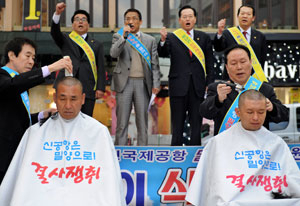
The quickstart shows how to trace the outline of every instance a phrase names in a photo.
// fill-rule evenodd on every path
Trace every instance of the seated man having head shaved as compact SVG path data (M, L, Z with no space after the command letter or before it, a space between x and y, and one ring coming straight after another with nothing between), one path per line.
M19 206L37 206L41 205L46 206L66 206L77 205L100 206L121 206L126 205L119 164L112 140L108 130L106 127L91 117L80 112L81 107L84 103L85 98L80 81L72 77L64 77L57 85L56 91L53 96L55 102L57 106L58 114L49 118L44 124L36 124L27 129L16 152L0 188L0 206L6 206L10 205Z
M258 91L254 90L247 90L240 95L238 106L236 113L240 117L240 121L220 134L211 139L204 149L186 196L186 200L196 206L293 206L300 205L300 171L286 143L278 136L272 133L262 126L266 116L266 99L264 95ZM279 197L283 199L276 199Z

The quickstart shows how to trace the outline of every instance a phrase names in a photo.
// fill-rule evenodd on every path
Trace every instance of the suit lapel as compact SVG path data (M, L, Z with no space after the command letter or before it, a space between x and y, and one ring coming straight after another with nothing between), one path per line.
M252 29L251 30L250 44L251 46L254 42L255 44L255 42L257 39L257 34L256 30Z

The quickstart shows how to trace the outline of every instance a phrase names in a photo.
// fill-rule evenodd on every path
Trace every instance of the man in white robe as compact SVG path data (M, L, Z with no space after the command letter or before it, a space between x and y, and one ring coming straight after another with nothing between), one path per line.
M59 82L54 96L54 100L57 106L58 112L57 116L51 117L43 125L35 124L26 131L12 161L0 188L0 205L3 206L51 206L74 206L76 205L81 206L85 205L90 206L121 206L126 205L120 169L113 143L111 137L107 128L96 120L80 112L81 107L84 102L85 96L82 92L82 86L79 80L72 77L66 77Z
M196 206L295 206L300 205L300 171L286 143L278 136L272 133L262 126L266 115L266 99L260 92L253 90L249 90L241 94L239 101L239 107L236 111L241 121L237 123L227 130L211 139L204 149L186 196L186 200ZM273 199L272 192L280 193L292 197L289 199Z

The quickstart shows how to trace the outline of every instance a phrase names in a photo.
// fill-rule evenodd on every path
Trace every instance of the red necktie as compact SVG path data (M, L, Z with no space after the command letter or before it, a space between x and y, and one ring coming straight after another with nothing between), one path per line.
M243 33L245 38L246 38L247 41L247 32L245 31Z
M189 50L190 57L192 57L192 55L193 55L191 50ZM191 32L187 31L187 34L190 35L190 33Z

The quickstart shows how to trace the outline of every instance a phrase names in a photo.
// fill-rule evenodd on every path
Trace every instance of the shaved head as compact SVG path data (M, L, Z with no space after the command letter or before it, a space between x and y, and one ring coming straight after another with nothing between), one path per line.
M236 108L236 113L240 118L241 123L244 129L248 130L253 131L259 130L263 124L265 120L267 110L266 109L267 100L265 96L261 93L258 91L252 89L244 92L240 95L239 99L238 108Z
M56 92L57 92L57 88L58 88L60 84L67 86L74 86L78 85L80 89L81 93L83 93L83 87L81 82L77 79L73 77L68 76L66 77L65 77L58 81L56 88Z
M85 101L85 94L83 93L82 86L81 82L77 79L73 77L64 77L64 78L60 80L57 84L56 91L53 95L54 102L56 103L57 109L59 113L62 117L63 118L68 120L73 119L78 115L81 109L81 108Z
M253 100L257 101L262 100L266 101L266 97L260 92L256 90L252 89L248 90L242 93L239 98L238 106L239 108L243 106L245 102L246 98L248 100Z

